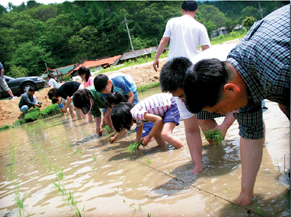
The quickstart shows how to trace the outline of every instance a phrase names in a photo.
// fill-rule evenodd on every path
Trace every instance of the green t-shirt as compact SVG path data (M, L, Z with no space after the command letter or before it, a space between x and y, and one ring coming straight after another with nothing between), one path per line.
M101 93L96 91L97 90L93 87L95 86L89 86L85 88L90 91L92 95L93 101L94 99L94 104L91 109L90 114L92 114L94 118L97 117L101 117L101 113L100 108L106 108L105 105L105 103Z

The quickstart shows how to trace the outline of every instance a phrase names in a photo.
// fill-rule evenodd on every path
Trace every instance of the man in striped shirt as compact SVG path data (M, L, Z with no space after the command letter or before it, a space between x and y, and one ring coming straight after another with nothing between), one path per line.
M221 61L217 59L202 60L189 68L184 83L185 103L189 111L195 113L199 112L203 109L212 113L218 112L224 114L230 111L238 110L234 115L239 124L240 146L242 169L241 192L236 202L239 205L247 205L251 203L253 196L253 190L257 174L261 164L263 140L264 136L261 102L264 98L278 103L280 108L290 120L290 4L275 11L253 25L251 29L241 41L229 54L226 61ZM201 94L192 94L198 92Z

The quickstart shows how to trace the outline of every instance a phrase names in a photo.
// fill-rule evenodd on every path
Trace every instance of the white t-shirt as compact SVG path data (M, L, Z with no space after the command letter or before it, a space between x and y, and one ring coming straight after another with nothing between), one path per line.
M158 93L160 94L155 94L143 100L133 107L130 112L131 112L133 118L136 122L138 128L140 126L143 124L144 116L145 113L153 114L158 116L163 117L167 111L171 108L172 104L171 98L173 97L172 94L164 93Z
M192 63L194 64L203 59L207 59L216 58L220 60L220 61L224 61L226 60L228 55L232 49L237 45L235 44L227 44L223 45L215 45L208 49L200 53L194 57ZM178 97L174 97L176 103L178 107L179 112L182 119L188 119L196 115L188 111L185 105Z
M53 88L58 88L62 85L53 78L50 78L49 82L48 80L48 85L51 86L53 86Z
M204 25L200 23L193 18L187 15L183 15L183 16L170 19L167 23L165 31L163 37L170 37L170 41L169 52L167 60L168 61L175 57L185 57L191 60L198 54L198 45L211 45L210 42L207 31Z

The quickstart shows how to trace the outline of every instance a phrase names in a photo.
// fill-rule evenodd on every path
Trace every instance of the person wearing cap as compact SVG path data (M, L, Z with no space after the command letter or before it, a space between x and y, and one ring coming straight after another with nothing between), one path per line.
M89 86L84 89L79 90L74 93L73 98L73 102L76 108L80 109L84 115L90 114L93 115L95 121L96 127L96 133L101 136L102 134L102 129L101 125L102 121L101 113L100 109L105 108L106 108L102 93L96 91L96 90L93 86ZM111 121L107 120L103 120L103 123L111 123ZM104 114L103 117L105 117Z

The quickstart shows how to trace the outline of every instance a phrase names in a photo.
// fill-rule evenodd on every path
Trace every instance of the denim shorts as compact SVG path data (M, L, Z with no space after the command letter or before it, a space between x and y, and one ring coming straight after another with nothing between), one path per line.
M179 125L180 115L178 108L174 99L172 98L171 100L172 104L171 108L166 112L163 118L163 122L164 124L168 122L173 122L177 124L177 126Z

